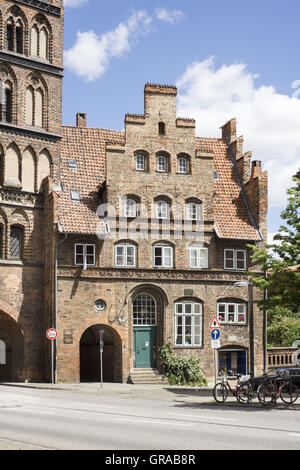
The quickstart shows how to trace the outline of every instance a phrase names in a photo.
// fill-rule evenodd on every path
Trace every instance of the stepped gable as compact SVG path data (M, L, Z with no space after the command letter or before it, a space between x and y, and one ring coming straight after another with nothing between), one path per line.
M222 139L214 138L201 138L196 138L196 148L204 152L213 152L214 156L214 168L218 175L218 179L214 181L215 188L214 203L215 228L218 236L225 239L237 239L253 241L260 241L260 237L252 222L242 197L241 189L236 178L233 166L228 151L226 143Z

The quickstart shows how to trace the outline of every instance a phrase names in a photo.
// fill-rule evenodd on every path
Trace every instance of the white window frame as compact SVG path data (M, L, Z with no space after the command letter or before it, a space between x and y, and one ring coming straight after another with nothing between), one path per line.
M181 347L185 348L196 347L201 348L203 345L203 308L201 302L186 301L181 302L176 302L174 310L174 345L177 347ZM188 334L186 329L190 326L190 338L190 342L187 342L187 338ZM179 336L183 337L182 338L182 342L177 342ZM190 318L190 325L186 321L189 316ZM187 312L187 306L190 306L190 312ZM196 341L195 337L199 337L199 341ZM180 327L181 329L181 334L178 333ZM196 312L197 309L200 312ZM195 329L198 328L198 331Z
M124 216L127 217L136 217L137 213L137 202L132 198L127 198L124 203Z
M85 269L88 266L95 266L95 251L96 253L95 247L96 249L95 244L89 244L77 243L75 244L74 255L74 264L77 266L84 266ZM78 263L77 260L77 256L82 256L83 260L82 259L82 263ZM83 247L82 253L78 253L77 248L78 247ZM88 247L92 247L92 253L87 253L88 249ZM93 260L92 264L89 259L91 256Z
M187 220L200 220L201 218L201 205L200 203L192 202L188 202L186 203L185 204L185 215Z
M157 322L157 306L155 298L151 295L146 292L143 292L137 295L136 295L133 301L133 326L156 326ZM136 303L138 297L141 299L141 303L137 305ZM144 316L141 310L146 309L146 313Z
M136 267L136 247L134 244L128 243L119 243L115 245L115 266L117 267L121 267L132 268ZM133 258L133 263L129 263L129 258ZM128 251L132 249L134 253L130 254ZM118 253L118 252L121 248L122 252L122 254ZM121 262L119 262L120 257L121 258Z
M219 323L228 324L243 324L243 325L247 324L247 304L244 302L217 302L217 315ZM238 316L243 314L244 320L240 321ZM224 315L224 319L221 319L221 315Z
M136 160L136 170L139 171L145 171L145 155L141 154L137 154L135 158Z
M159 172L166 173L167 171L168 164L168 160L166 156L164 155L157 155L157 171Z
M247 269L246 256L246 250L242 249L231 249L227 248L229 249L224 249L224 269L229 270L240 270L244 271ZM238 255L239 253L243 253L243 257L242 259L238 259ZM228 266L228 261L232 261L232 266ZM241 261L243 262L243 266L242 267L238 266ZM228 255L229 252L232 252L232 256L230 258Z
M173 268L174 264L174 250L173 246L169 245L154 245L153 248L153 267L156 268ZM159 257L161 257L161 264L157 264L155 260ZM161 249L161 255L157 255L156 252L157 249Z
M190 246L189 249L189 268L194 269L201 269L208 268L208 248L203 246Z
M183 174L188 174L189 172L189 160L188 158L184 156L180 156L179 158L178 156L178 173Z
M168 219L169 215L169 205L166 201L162 200L158 200L156 203L156 218L161 219ZM163 210L162 208L163 205Z

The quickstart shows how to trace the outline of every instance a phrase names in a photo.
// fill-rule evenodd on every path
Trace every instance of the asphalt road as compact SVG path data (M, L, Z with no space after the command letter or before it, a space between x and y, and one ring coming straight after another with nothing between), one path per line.
M263 408L259 406L217 405L209 396L199 401L196 396L188 397L178 394L167 400L165 396L152 398L151 393L138 396L117 393L107 394L57 390L42 390L0 386L0 449L65 450L209 450L300 450L300 409Z

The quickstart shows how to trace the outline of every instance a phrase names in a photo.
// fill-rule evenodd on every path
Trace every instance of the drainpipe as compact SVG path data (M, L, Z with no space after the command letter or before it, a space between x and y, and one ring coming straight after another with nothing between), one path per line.
M54 274L55 278L55 304L54 323L54 327L57 331L57 327L58 321L57 322L58 313L58 289L57 291L58 283L57 279L58 263L58 246L63 243L66 239L68 235L68 234L64 233L64 238L56 242L55 249L55 270ZM55 372L55 384L57 380L57 344L55 340L55 362L54 366ZM60 223L58 221L58 230L61 234L62 232L62 228Z

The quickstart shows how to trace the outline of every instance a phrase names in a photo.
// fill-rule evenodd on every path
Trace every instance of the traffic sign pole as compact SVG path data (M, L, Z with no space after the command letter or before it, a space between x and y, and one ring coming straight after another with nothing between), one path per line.
M57 331L53 328L51 328L47 330L46 334L47 338L51 341L51 382L53 386L54 384L54 341L56 340L57 336Z
M220 339L219 341L220 336L220 332L221 326L216 316L215 314L209 326L209 329L211 329L211 339L212 337L211 345L214 351L214 378L215 384L216 386L217 378L217 356L216 352L220 347Z

